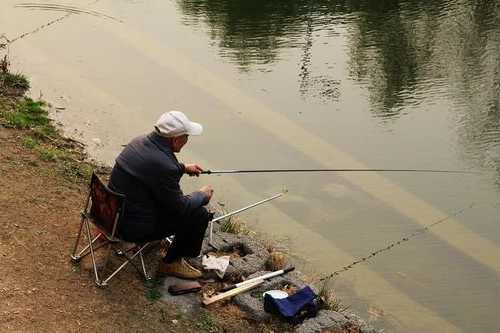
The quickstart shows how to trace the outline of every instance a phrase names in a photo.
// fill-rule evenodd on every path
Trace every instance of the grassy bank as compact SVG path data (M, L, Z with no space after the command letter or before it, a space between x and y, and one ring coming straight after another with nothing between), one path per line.
M36 152L41 160L54 162L52 166L59 172L70 180L79 182L88 180L92 171L97 166L86 162L83 147L80 143L63 137L53 125L48 116L47 105L42 101L35 101L24 95L31 85L24 75L10 73L8 67L8 61L6 57L0 63L0 117L3 127L18 130L23 146Z

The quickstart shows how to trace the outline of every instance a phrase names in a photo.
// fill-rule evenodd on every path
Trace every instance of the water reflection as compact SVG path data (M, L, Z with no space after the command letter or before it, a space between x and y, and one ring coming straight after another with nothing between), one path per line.
M261 0L248 2L244 1L229 1L183 0L178 2L181 9L186 15L184 23L197 25L201 22L207 25L212 39L217 40L222 57L228 58L236 64L241 71L249 71L253 69L269 71L272 64L280 60L281 52L286 49L295 48L302 50L302 54L298 67L300 86L299 92L303 98L313 97L326 102L338 99L339 93L340 79L327 75L323 70L321 74L314 75L311 69L312 61L313 33L333 27L332 23L338 19L339 23L343 18L337 15L337 7L344 7L339 4L332 4L328 1L269 1Z
M267 1L263 0L249 1L235 1L183 0L178 2L181 9L186 15L184 23L191 25L201 23L207 24L212 39L217 40L222 55L230 58L237 63L241 70L249 70L255 65L265 65L279 60L280 50L286 47L294 47L301 44L303 28L303 19L302 15L307 13L297 1Z
M456 6L442 17L439 31L439 39L443 42L434 44L432 63L434 77L445 77L449 86L449 97L453 102L453 106L458 117L456 124L461 149L465 160L472 161L477 167L492 168L500 172L500 119L499 115L500 91L500 33L498 24L500 16L499 5L497 1L478 1L470 3L466 6Z
M476 166L500 168L500 125L498 117L500 100L500 65L499 2L486 0L454 2L445 0L437 1L400 0L376 1L361 0L341 1L277 1L179 0L178 4L185 16L185 23L192 25L207 24L211 36L220 46L221 55L233 62L243 71L261 70L270 71L287 50L297 50L299 54L297 69L300 96L306 100L310 98L326 103L339 101L343 80L352 80L367 90L370 110L375 117L382 119L395 119L408 112L408 106L412 106L412 110L425 111L417 106L423 102L450 99L459 117L456 125L464 159L473 161ZM320 55L347 52L349 77L339 77L331 74L330 65L314 59ZM337 44L324 46L331 37L338 36L340 29L344 32L347 50L339 50Z
M360 6L357 19L351 27L350 41L351 77L366 84L370 92L371 109L380 117L391 117L400 113L405 105L411 102L419 102L413 96L419 81L423 79L426 66L431 56L430 47L433 43L435 27L440 15L441 9L439 5L440 1L430 1L426 2L416 1L384 1L380 2L369 2Z

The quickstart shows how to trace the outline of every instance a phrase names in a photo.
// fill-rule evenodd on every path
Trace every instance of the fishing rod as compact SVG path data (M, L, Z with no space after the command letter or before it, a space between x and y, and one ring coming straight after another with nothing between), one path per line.
M262 284L267 280L273 277L285 274L294 270L296 268L292 267L291 268L280 270L259 276L239 283L234 284L225 288L223 288L219 291L220 293L211 297L203 297L202 304L206 306L213 303L236 295L249 290L253 289Z
M467 174L477 174L478 172L471 171L453 170L446 170L424 169L250 169L246 170L205 170L200 173L203 174L226 174L249 173L279 173L302 172L408 172L431 173L444 173Z
M225 292L235 288L237 288L250 283L253 283L260 280L267 280L277 276L283 275L296 269L294 268L296 267L290 267L288 268L279 270L262 275L242 281L242 282L237 283L224 287L219 290L219 292Z
M457 216L463 213L467 210L475 206L475 203L471 203L470 205L466 207L456 211L447 216L436 221L422 228L420 228L408 235L403 237L397 241L392 242L387 246L376 250L372 252L368 255L357 260L348 265L343 267L340 269L335 271L330 274L323 277L316 281L320 282L330 279L341 274L349 270L359 263L365 262L370 259L374 257L380 253L390 250L395 246L400 245L404 242L406 242L415 237L426 232L430 229L438 225L447 221L452 218Z
M228 213L218 217L209 221L210 225L209 232L209 243L212 247L216 248L217 247L213 245L212 239L213 231L213 223L218 223L219 221L236 214L245 211L249 209L278 198L282 196L288 192L287 190L283 190L283 192L274 195L270 197L254 203L244 207Z

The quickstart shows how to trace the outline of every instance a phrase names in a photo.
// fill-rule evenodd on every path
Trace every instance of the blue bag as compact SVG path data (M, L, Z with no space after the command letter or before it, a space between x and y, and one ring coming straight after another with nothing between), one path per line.
M287 321L293 324L301 323L304 319L316 316L318 311L318 305L316 301L317 296L309 286L306 286L298 291L294 294L282 299L273 298L270 294L266 294L264 298L264 308L266 312L276 314L280 316Z

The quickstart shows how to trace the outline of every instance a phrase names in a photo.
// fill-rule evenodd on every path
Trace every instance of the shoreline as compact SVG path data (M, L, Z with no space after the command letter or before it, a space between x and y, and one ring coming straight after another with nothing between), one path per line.
M110 168L88 160L84 145L76 141L65 137L53 126L46 110L46 103L39 101L34 101L23 95L30 85L27 80L21 88L13 87L0 97L0 132L2 140L2 178L7 179L11 190L5 195L7 199L3 209L6 213L6 219L15 218L20 201L27 203L29 207L23 211L26 225L5 221L5 228L23 229L22 238L12 233L7 233L5 244L0 249L4 255L13 251L13 258L22 257L26 260L31 259L27 266L36 266L37 262L32 258L37 258L41 255L33 245L35 236L44 241L45 232L40 235L32 235L32 229L40 229L40 224L49 228L58 215L63 215L65 222L60 225L60 234L47 231L49 237L59 239L59 243L67 244L61 249L45 249L53 255L58 252L58 266L38 268L54 270L54 274L63 274L69 287L76 282L93 295L100 292L88 277L88 271L84 268L79 270L78 279L70 273L76 269L69 264L69 251L65 252L76 234L78 211L83 203L90 174L96 169L103 174L109 173ZM199 323L204 321L207 331L232 328L240 332L242 327L247 327L249 331L273 331L279 323L274 323L263 327L260 322L248 318L248 314L238 309L239 316L227 315L232 321L219 317L208 309L201 309L197 318L169 319L175 326L175 330L183 329L187 331L200 329ZM141 286L128 270L123 280L119 282L122 286L131 283L139 290L135 295L127 295L120 302L151 307L153 316L179 317L175 310L165 314L162 305L169 307L167 303L150 302L147 297L136 297L143 292L147 294L149 288ZM354 320L338 332L357 332L377 332L368 326L363 326ZM9 330L16 327L22 330L27 329L31 322L20 320L13 322L6 316L8 320L0 322L0 326ZM34 188L32 183L36 177L42 185L36 198L29 198L30 191L17 193L15 187ZM51 211L51 218L43 217L34 222L30 221L40 207L40 201L44 210ZM22 290L35 283L37 277L35 272L23 270L28 279ZM7 276L7 295L10 295L12 274L7 266L2 274ZM58 289L57 285L46 282L50 284L40 288L35 287L36 291ZM114 297L120 298L116 293L120 291L120 287L111 286L111 305ZM53 307L64 309L69 305L64 298ZM110 303L101 294L100 305L106 307ZM17 251L23 251L35 255L27 258ZM72 291L65 288L66 298L72 298ZM84 322L88 325L104 325L104 322ZM155 331L157 326L144 327L144 331ZM249 275L262 268L262 264L253 271L245 271ZM152 321L163 322L159 319L148 318L148 324ZM9 313L9 302L6 307L0 309ZM54 192L46 192L52 188L51 183L55 185ZM10 201L15 201L17 205L12 205ZM234 237L227 234L221 237ZM76 325L81 326L83 319ZM8 326L12 324L25 326ZM60 205L54 208L53 203ZM251 238L246 242L252 242ZM42 315L47 311L41 311Z

